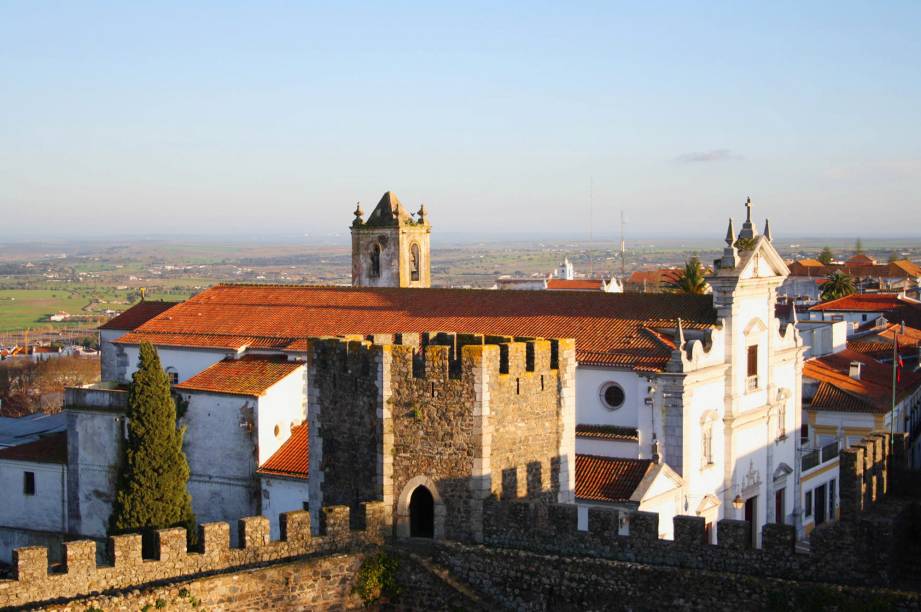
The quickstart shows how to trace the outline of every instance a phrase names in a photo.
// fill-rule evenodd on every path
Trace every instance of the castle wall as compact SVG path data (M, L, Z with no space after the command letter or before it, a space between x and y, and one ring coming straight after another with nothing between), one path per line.
M88 537L105 537L113 501L118 467L124 442L124 413L114 409L108 410L100 406L98 410L83 408L67 411L68 429L68 454L66 495L68 516L69 532Z

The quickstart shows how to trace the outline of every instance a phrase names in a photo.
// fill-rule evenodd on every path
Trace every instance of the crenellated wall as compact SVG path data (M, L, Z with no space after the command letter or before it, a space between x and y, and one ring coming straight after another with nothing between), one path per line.
M157 550L155 559L142 559L140 533L109 537L108 545L108 565L96 565L96 542L87 540L65 542L64 565L49 573L48 550L42 547L21 548L14 551L12 580L0 580L0 608L10 607L142 587L151 584L209 574L227 572L314 555L326 555L354 550L363 546L381 544L386 527L381 502L362 503L361 530L351 530L349 508L338 506L323 508L320 514L319 536L312 536L310 515L302 510L281 515L281 540L271 541L269 521L264 517L241 518L237 525L240 547L230 547L230 524L221 522L199 525L199 546L193 552L187 549L187 535L182 527L157 531Z
M587 530L578 530L577 507L571 504L537 503L531 500L500 500L493 497L485 505L483 542L488 545L561 555L587 556L626 561L802 580L873 585L887 584L894 574L898 551L901 545L898 535L911 518L910 505L893 504L880 513L867 512L884 499L887 488L889 433L874 433L865 440L863 447L841 451L841 521L824 525L812 533L810 553L795 551L795 531L793 525L765 524L761 532L761 548L753 548L749 522L724 518L717 523L717 545L707 544L705 537L705 518L696 516L676 516L673 521L674 540L660 540L659 514L637 511L630 514L616 508L593 507L589 509ZM629 522L629 536L619 535L621 522L625 517ZM893 441L897 450L906 444L905 434L898 434ZM848 496L855 502L845 504L845 490L854 492Z

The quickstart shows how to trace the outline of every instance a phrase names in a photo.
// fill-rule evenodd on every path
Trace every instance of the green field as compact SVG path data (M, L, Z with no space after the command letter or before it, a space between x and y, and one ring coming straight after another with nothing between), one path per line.
M75 323L52 323L46 320L49 315L62 311L75 315L102 315L106 309L121 311L130 305L126 303L127 291L119 291L109 287L78 286L66 289L0 289L0 331L17 331L27 329L46 329L54 327L65 327ZM166 292L153 290L147 293L147 299L152 300L180 301L188 298L194 292L190 291L176 291ZM102 300L106 303L93 303L94 300ZM88 325L86 322L75 324Z

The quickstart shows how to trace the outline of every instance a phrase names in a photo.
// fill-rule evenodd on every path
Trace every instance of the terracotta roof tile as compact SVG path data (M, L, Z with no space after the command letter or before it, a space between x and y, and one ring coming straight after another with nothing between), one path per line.
M608 440L638 442L638 430L633 428L609 425L598 425L580 424L576 426L576 437L582 438Z
M292 428L290 437L282 445L266 462L261 465L257 471L260 475L275 476L282 476L307 480L309 473L309 425L305 422Z
M26 461L44 463L67 464L67 432L57 432L43 436L32 442L0 449L0 459Z
M201 391L236 395L261 396L272 386L302 366L304 362L296 361L285 361L277 358L260 356L249 356L239 359L226 359L218 362L194 376L179 384L175 385L176 389L186 391Z
M879 410L871 403L857 396L850 394L835 386L827 382L821 382L816 393L811 400L809 408L824 409L843 412L878 412Z
M595 455L576 454L576 497L585 500L612 502L621 502L629 500L652 465L652 460L594 456Z
M711 296L550 291L517 292L463 289L414 289L248 285L218 285L201 293L118 340L127 344L144 340L176 346L231 346L257 340L267 347L299 346L304 338L314 336L439 331L553 338L575 337L578 362L584 364L626 367L644 371L661 371L667 363L672 352L640 328L644 326L659 328L675 327L679 316L687 329L709 329L717 323Z
M179 302L151 301L142 301L122 312L99 327L100 330L125 330L127 331L135 329L149 320L161 314L177 304Z
M827 383L848 394L872 405L877 412L887 412L891 407L892 365L881 363L867 355L848 348L836 353L807 360L804 365L803 376L821 383ZM921 382L921 372L913 372L908 368L904 368L897 392L897 399L901 399L916 389ZM849 370L851 362L861 362L860 380L850 377ZM824 408L833 409L830 405L823 405Z

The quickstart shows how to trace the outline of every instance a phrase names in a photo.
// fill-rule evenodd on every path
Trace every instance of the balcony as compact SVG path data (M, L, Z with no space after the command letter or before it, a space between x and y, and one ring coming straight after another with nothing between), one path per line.
M804 450L801 461L801 470L804 473L821 465L837 460L839 453L839 444L837 440L822 447L809 450Z
M749 393L756 391L759 387L758 375L751 375L746 377L746 392Z

